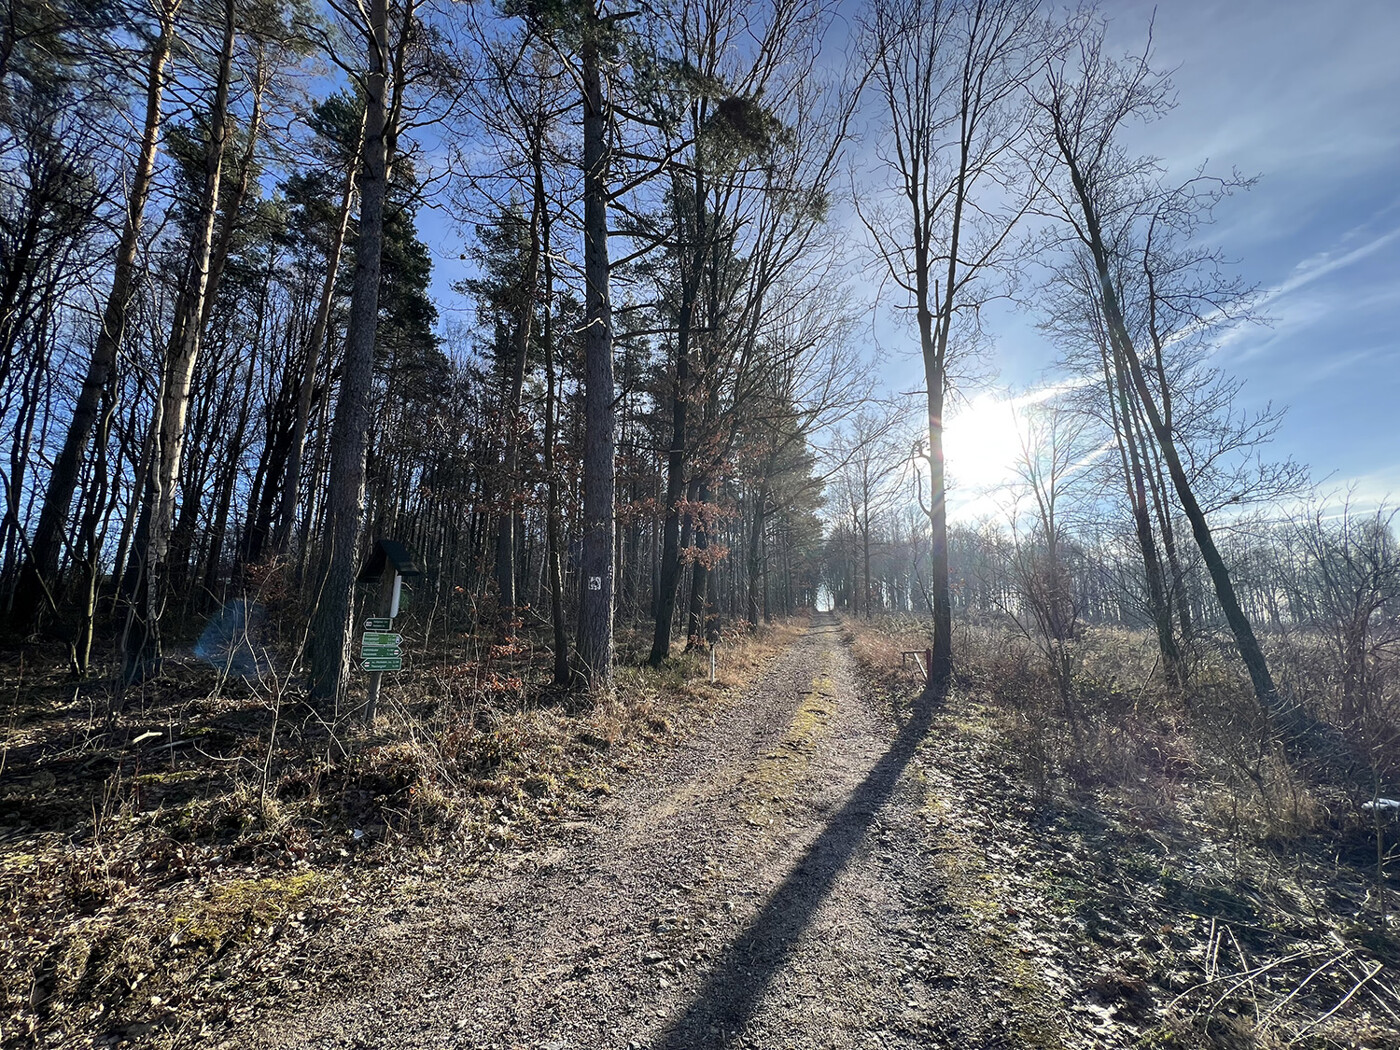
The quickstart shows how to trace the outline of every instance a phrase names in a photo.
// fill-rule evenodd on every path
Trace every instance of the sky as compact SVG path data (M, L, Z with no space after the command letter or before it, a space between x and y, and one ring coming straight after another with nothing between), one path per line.
M1154 39L1157 68L1172 69L1178 107L1167 117L1135 133L1134 148L1160 157L1173 174L1188 175L1203 161L1219 174L1259 175L1255 188L1226 202L1204 237L1219 245L1246 282L1259 286L1270 324L1236 328L1221 339L1215 362L1244 381L1243 404L1288 406L1272 452L1309 465L1313 479L1334 493L1352 489L1356 505L1373 505L1388 494L1400 498L1400 56L1400 3L1173 0L1157 6ZM991 327L1000 382L1019 392L1043 387L1054 353L1024 316L1002 314ZM980 467L995 421L1009 418L1009 406L989 393L974 398L963 422L950 422L949 469L956 475L959 457ZM1120 51L1140 47L1154 7L1146 3L1107 2L1111 37ZM976 484L964 487L963 506L986 507ZM918 376L917 362L907 362L908 377ZM1014 454L1014 440L1000 444Z
M1225 202L1205 237L1222 248L1245 282L1260 287L1269 324L1236 329L1222 337L1215 362L1244 381L1243 406L1287 405L1273 451L1310 465L1313 478L1331 490L1354 489L1357 502L1373 503L1390 493L1400 499L1400 385L1400 2L1393 0L1172 0L1155 5L1137 0L1102 0L1113 51L1140 50L1155 9L1154 66L1173 70L1177 107L1167 117L1135 132L1130 147L1159 157L1172 175L1187 176L1205 161L1210 171L1259 176L1256 187ZM995 311L988 327L995 386L973 395L961 418L950 419L948 465L955 477L963 466L963 505L982 504L976 490L997 483L996 457L1017 449L1002 391L1023 398L1054 383L1054 350L1035 329L1035 318L1017 309ZM884 373L891 390L916 390L922 373L908 332L891 325L892 302L875 303L869 332L885 356ZM449 287L461 273L461 238L444 223L425 216L424 230L439 262L434 283L444 320L467 319L466 304ZM853 257L853 299L875 302L880 289ZM847 241L856 252L864 239L855 228ZM845 42L843 25L831 37L834 48ZM848 0L842 13L855 12L859 0Z

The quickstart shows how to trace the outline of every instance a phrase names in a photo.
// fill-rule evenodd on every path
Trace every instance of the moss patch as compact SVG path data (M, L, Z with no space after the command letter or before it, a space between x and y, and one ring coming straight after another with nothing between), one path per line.
M809 768L817 743L825 733L836 711L837 698L835 685L825 668L812 681L811 688L796 709L784 737L774 749L769 751L741 780L750 790L750 795L741 805L751 825L764 826L771 823L770 807L790 801L793 787Z
M245 936L268 926L287 916L299 902L314 895L328 884L326 877L313 871L299 874L239 880L216 887L206 899L193 902L189 914L175 916L176 936L181 941L202 941L217 949L230 938Z

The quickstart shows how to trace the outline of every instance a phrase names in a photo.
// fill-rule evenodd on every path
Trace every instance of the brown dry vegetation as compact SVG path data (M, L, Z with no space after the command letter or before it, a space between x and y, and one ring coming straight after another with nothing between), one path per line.
M4 668L5 723L0 808L0 1045L188 1045L300 987L298 973L317 932L364 915L413 907L418 888L450 868L468 871L519 848L611 793L613 781L714 713L800 632L796 621L722 643L716 683L708 682L708 657L698 653L671 660L659 670L620 666L616 697L581 707L542 692L549 657L528 644L501 647L487 666L452 652L434 653L387 685L376 724L352 739L332 737L283 681L226 679L195 658L171 661L112 728L101 690L65 685L58 660L38 674L16 661Z
M1002 960L1009 992L1024 998L1027 1046L1400 1047L1400 942L1393 913L1398 878L1390 864L1391 913L1383 920L1377 895L1375 831L1355 792L1297 771L1252 715L1252 697L1238 672L1216 657L1201 659L1187 698L1168 697L1155 673L1152 639L1121 630L1090 630L1076 645L1078 668L1069 711L1029 646L994 629L960 626L957 650L962 656L957 686L937 715L916 767L927 791L927 842L949 884L949 898L979 933L984 950ZM872 689L898 707L918 692L918 672L901 668L901 651L925 648L928 628L909 619L849 624L854 651Z

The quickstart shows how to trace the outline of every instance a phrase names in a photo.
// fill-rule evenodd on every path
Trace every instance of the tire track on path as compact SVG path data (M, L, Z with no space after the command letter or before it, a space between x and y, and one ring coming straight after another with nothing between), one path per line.
M860 698L838 620L819 613L808 632L782 656L749 693L648 776L639 777L566 842L445 890L443 906L433 917L374 929L353 950L359 978L340 996L308 1007L234 1043L264 1047L417 1047L544 1048L855 1047L1000 1045L1007 1021L970 994L979 968L953 910L944 904L923 843L920 786L904 775L928 724L927 717L894 727Z

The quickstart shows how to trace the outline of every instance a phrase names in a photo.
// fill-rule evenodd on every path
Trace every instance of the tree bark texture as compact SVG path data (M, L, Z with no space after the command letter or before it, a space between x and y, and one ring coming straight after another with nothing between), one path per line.
M388 0L369 0L368 75L365 80L365 118L360 185L360 215L346 347L336 408L330 435L330 467L319 586L309 639L311 696L339 713L348 683L348 649L366 467L365 459L370 423L384 220L392 134L388 119Z
M607 205L607 118L602 83L599 45L600 19L590 4L582 47L584 126L583 167L584 171L585 335L584 397L585 407L584 488L580 604L577 650L582 680L594 691L607 691L612 688L615 501L615 424Z

